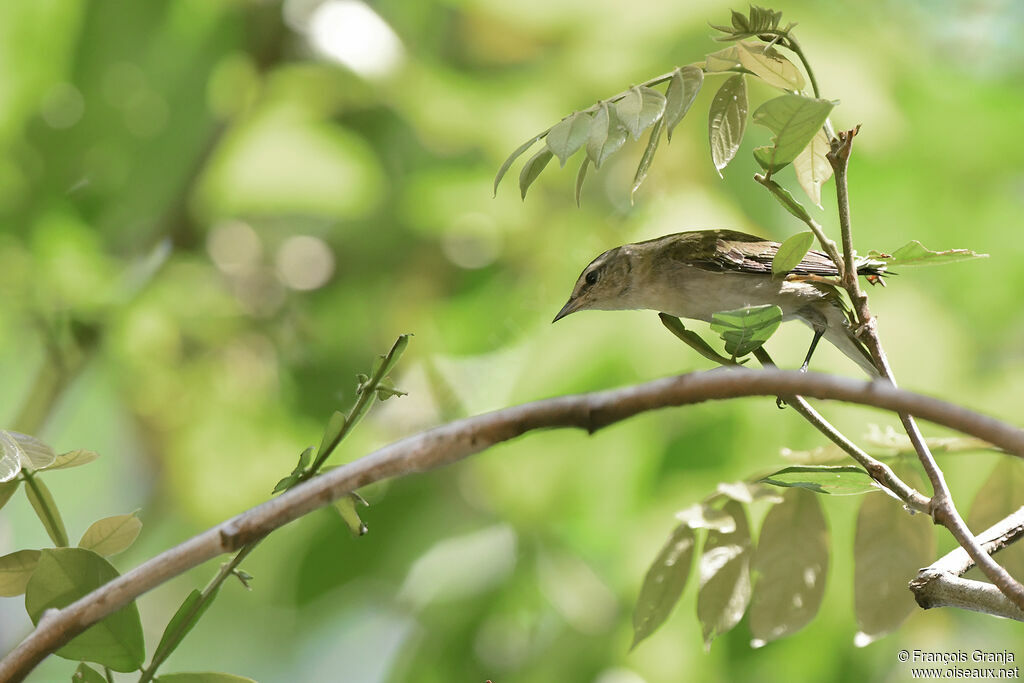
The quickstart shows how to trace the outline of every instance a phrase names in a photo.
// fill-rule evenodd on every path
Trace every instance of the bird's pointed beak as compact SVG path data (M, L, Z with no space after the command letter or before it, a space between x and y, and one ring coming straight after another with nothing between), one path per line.
M578 299L570 298L557 314L552 321L552 323L556 322L577 310L579 304Z

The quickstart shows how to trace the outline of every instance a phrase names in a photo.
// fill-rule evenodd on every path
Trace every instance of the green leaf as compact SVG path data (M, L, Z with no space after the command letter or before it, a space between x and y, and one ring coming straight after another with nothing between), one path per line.
M502 179L516 159L524 153L538 141L547 135L549 131L545 131L530 139L518 147L505 161L501 166L496 175L493 186L493 195L496 197L497 189Z
M666 128L667 137L670 142L674 129L684 117L692 105L702 86L704 77L703 71L696 66L688 65L674 71L666 91L666 99L665 112L663 118Z
M28 583L25 600L26 609L33 623L37 624L45 611L52 608L63 608L119 576L117 572L109 562L93 552L78 548L43 549L36 569ZM67 659L90 661L120 672L128 672L141 668L145 655L142 628L136 603L132 602L78 635L55 653Z
M761 482L780 487L794 487L806 489L820 494L843 495L859 495L880 490L868 473L859 467L852 466L802 465L786 467L761 479Z
M771 179L765 179L760 181L764 185L765 185L780 204L785 209L794 216L804 222L808 222L811 218L802 205L794 198L790 192Z
M886 261L886 266L912 266L937 265L981 258L988 258L989 254L981 254L965 249L954 249L938 252L927 249L918 240L913 240L891 254L887 254L873 250L869 252L869 257Z
M709 118L709 138L713 162L720 176L722 171L734 157L741 143L745 129L747 114L747 97L745 80L741 74L728 78L715 95L711 104Z
M335 411L330 417L327 425L324 430L320 444L317 450L317 456L326 453L337 441L344 430L346 425L346 415L340 411ZM308 455L305 450L300 458L300 466L304 470L308 461L304 465L301 458Z
M582 147L587 140L593 119L589 113L583 112L577 112L564 119L550 130L545 140L547 148L559 158L560 164L563 168L569 157Z
M610 156L620 149L625 142L628 134L625 128L619 121L613 109L612 110L605 101L594 115L594 121L587 142L587 154L595 167L599 169L602 163Z
M33 508L54 544L59 547L64 547L68 545L68 536L61 516L50 491L39 477L33 477L26 482L25 490L26 495Z
M624 97L615 103L615 111L618 118L634 139L638 139L643 132L661 118L666 108L666 96L657 90L644 86L634 86L626 93Z
M213 603L219 590L219 586L207 600L203 601L201 593L197 588L192 590L172 617L165 628L154 655L154 659L161 658L174 651L185 637L194 627Z
M16 479L11 481L0 482L0 508L1 510L15 493L21 484L21 479Z
M768 128L775 134L767 159L770 170L775 171L790 163L802 151L821 128L835 104L831 101L806 97L794 94L786 94L763 103L752 115L753 121Z
M200 672L198 673L178 673L161 675L157 680L158 683L257 683L253 679L226 673L206 672Z
M300 455L297 463L290 474L279 481L275 486L272 492L274 494L289 489L297 483L301 481L310 462L313 451L313 447L307 447ZM332 425L336 416L342 414L335 412L330 421L324 436L325 440L328 433L332 431ZM323 448L325 443L332 443L334 442L322 441L321 448Z
M108 683L107 679L101 674L83 662L82 661L76 669L72 676L72 683Z
M706 55L705 64L705 68L708 73L717 73L734 70L742 67L739 56L739 49L735 46L730 46Z
M768 304L715 313L712 317L711 329L722 336L725 342L725 350L734 358L749 354L764 344L777 329L782 320L782 310L777 306Z
M740 620L745 612L751 596L751 581L749 568L752 544L745 508L741 503L731 499L722 509L733 521L734 529L730 532L713 530L709 532L700 560L700 590L698 594L697 615L702 627L705 646L709 648L714 638L731 630Z
M67 469L77 467L90 463L99 458L99 454L91 450L79 449L58 455L53 463L44 469L48 470Z
M657 148L660 142L664 121L662 118L654 126L651 131L649 139L642 156L635 174L630 196L631 204L637 190L646 178Z
M358 513L357 505L367 507L370 505L358 493L352 492L334 501L333 505L340 515L351 533L356 537L364 535L368 532L368 527L361 519Z
M761 78L765 83L785 90L800 91L805 85L804 77L796 66L773 48L763 45L740 41L737 45L737 57L741 65L746 69Z
M818 497L802 488L792 488L784 494L783 501L770 509L762 525L759 541L753 564L754 574L758 576L750 611L751 646L758 647L796 631L808 623L818 611L824 591L829 559L827 527Z
M686 329L679 318L659 312L659 317L664 326L678 338L709 360L724 365L737 365L737 362L718 353L696 332Z
M83 535L77 547L92 551L104 557L109 557L125 550L132 545L141 531L142 523L135 513L131 513L103 518L93 523Z
M740 12L735 10L731 10L731 21L733 28L737 31L748 32L751 30L747 21L747 17Z
M980 533L1024 505L1024 463L1004 455L994 468L975 496L967 518L969 527L976 533ZM1024 546L1019 542L1000 550L995 557L1002 566L1015 577L1024 577Z
M24 593L28 582L36 568L40 555L40 550L27 549L14 552L0 557L0 597L13 597Z
M863 499L857 518L854 551L854 604L859 631L854 642L860 647L898 628L910 613L917 611L918 607L907 585L920 569L933 561L935 550L935 536L931 518L923 514L910 514L899 501L887 496L870 496ZM920 490L920 478L908 467L896 468L897 475L904 481Z
M781 277L787 274L801 262L814 242L814 235L810 230L790 236L780 246L772 262L772 277Z
M584 182L588 168L591 162L589 156L584 156L577 174L575 189L575 198L577 207L581 207L581 195Z
M553 157L552 152L545 147L539 151L527 161L520 173L519 182L521 193L521 197L524 201L529 187L537 178Z
M646 573L633 613L633 625L634 635L632 647L634 647L654 632L668 617L678 600L689 578L695 544L695 536L693 530L682 523L675 528Z
M383 356L381 365L376 371L375 376L381 379L385 377L394 369L404 353L410 341L411 333L406 333L398 336L392 347L387 354Z
M818 130L816 134L792 162L799 183L814 204L821 209L820 191L823 184L832 176L833 170L831 165L826 156L830 149L829 141L823 130Z

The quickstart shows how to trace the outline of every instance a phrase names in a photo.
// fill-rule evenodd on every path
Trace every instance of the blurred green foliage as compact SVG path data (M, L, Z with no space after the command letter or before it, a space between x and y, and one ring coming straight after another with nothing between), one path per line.
M381 405L331 462L351 459L424 426L542 396L602 388L711 365L670 336L652 313L593 313L548 325L584 264L610 246L691 228L727 227L781 239L803 228L754 182L753 146L769 142L765 130L749 136L721 182L709 158L703 116L713 92L703 91L630 205L630 184L643 144L634 143L591 175L579 210L573 205L573 170L543 174L524 205L511 183L491 199L493 173L509 151L565 114L712 50L708 23L727 19L728 3L464 1L374 3L373 11L395 31L392 43L369 30L339 39L342 23L314 2L6 0L0 10L0 406L13 422L43 363L48 330L98 329L101 341L40 432L59 451L85 447L103 454L97 464L46 478L74 539L98 518L142 508L143 533L115 562L121 570L266 497L304 447L315 444L330 413L352 402L356 374L401 331L417 335L394 379L410 395ZM915 612L901 631L861 650L854 647L852 545L857 498L823 499L833 549L822 612L799 634L753 651L745 622L704 651L692 587L661 631L630 652L630 612L647 566L674 524L673 514L725 482L780 464L780 448L814 448L822 438L771 400L748 400L645 415L594 436L555 432L526 437L444 470L368 490L367 535L355 540L329 510L271 537L247 562L254 591L230 583L165 670L225 670L262 680L449 681L896 680L908 673L894 656L901 647L1011 649L1020 643L1010 625L977 614ZM1020 7L1007 2L972 5L895 0L863 7L787 1L777 7L795 22L839 128L863 124L850 174L857 248L890 251L915 238L934 249L965 247L992 254L990 260L903 272L871 298L897 375L904 384L1015 421L1024 374L1024 316L1020 316L1024 246L1016 230L1024 204L1024 150L1017 125L1024 102ZM182 598L216 570L197 569L138 601L150 649ZM0 552L47 545L45 534L21 496L0 517ZM942 462L963 511L999 456L955 454ZM809 332L786 325L768 345L780 365L798 366ZM0 649L7 651L31 626L13 602L0 611ZM829 405L827 415L855 438L882 415ZM140 263L168 238L173 252L148 285L136 288ZM833 349L820 350L817 368L858 373ZM816 219L834 231L834 190L826 184ZM31 680L65 679L70 663L51 658ZM770 94L752 87L752 108ZM789 168L778 179L795 188Z

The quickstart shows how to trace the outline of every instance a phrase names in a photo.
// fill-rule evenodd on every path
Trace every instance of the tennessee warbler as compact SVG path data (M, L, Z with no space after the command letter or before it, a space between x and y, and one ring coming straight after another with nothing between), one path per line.
M854 335L851 328L851 316L836 286L820 281L803 281L800 276L834 277L839 275L835 265L825 253L811 249L785 279L772 276L772 261L780 247L779 243L733 230L703 230L673 234L643 242L628 244L608 250L593 260L580 275L567 302L555 317L553 322L579 310L594 309L603 310L648 309L674 316L711 322L714 313L757 305L774 304L782 308L783 320L798 319L810 326L816 333L802 367L807 367L818 340L824 337L872 377L878 374L865 347ZM858 265L858 274L881 276L885 265L863 259Z

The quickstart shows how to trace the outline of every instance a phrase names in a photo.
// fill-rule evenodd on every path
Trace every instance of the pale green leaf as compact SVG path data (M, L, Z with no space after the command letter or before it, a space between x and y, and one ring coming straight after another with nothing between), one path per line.
M794 94L786 94L763 103L753 114L751 119L775 133L773 144L767 157L767 162L760 160L763 166L766 162L771 170L777 170L789 163L802 151L821 128L834 106L834 102L827 100L810 98Z
M660 141L664 122L662 118L654 126L651 131L649 139L642 156L635 174L630 196L631 203L636 192L646 178L651 164Z
M178 673L161 675L158 679L157 683L257 683L253 679L241 676L231 674L214 672L200 672L196 673Z
M733 45L706 55L705 66L705 70L710 73L716 73L734 70L741 67L740 58L740 49Z
M694 530L682 523L675 528L648 570L641 588L633 614L633 647L653 633L668 617L678 600L688 580L691 568L695 542Z
M564 119L550 130L545 140L547 148L559 158L560 165L564 167L568 158L583 146L588 138L591 124L593 120L590 114L585 112L577 112Z
M72 675L72 683L108 683L107 679L101 674L83 662L81 662Z
M615 110L617 117L634 139L638 139L643 132L661 118L666 108L666 96L657 90L644 86L634 86L619 100L615 104Z
M45 469L50 470L63 469L67 469L81 466L92 462L99 458L99 454L90 450L78 449L58 455L54 462Z
M980 533L1024 505L1024 463L1012 457L1003 456L976 494L967 517L968 525L975 534ZM1003 549L995 556L999 563L1014 577L1024 577L1024 544L1017 542Z
M519 185L521 193L521 198L525 200L528 188L537 178L553 157L552 152L545 147L538 152L525 163L519 177Z
M591 161L589 156L584 156L577 174L575 186L575 198L577 207L581 207L581 195L587 171Z
M64 607L120 576L109 562L93 552L78 548L44 549L26 590L25 607L33 623L37 624L47 609ZM142 666L145 654L141 623L135 602L131 602L78 635L55 653L67 659L90 661L120 672L134 671Z
M17 442L12 436L10 432L0 430L0 482L10 482L20 473L23 466L23 460L20 447Z
M801 262L814 242L814 234L810 231L806 231L791 236L782 242L772 262L772 277L781 277L788 273Z
M885 261L887 266L909 266L938 265L960 261L971 260L981 258L988 258L989 254L980 254L967 249L953 249L937 252L927 249L918 240L914 240L890 254L874 251L869 252L869 257Z
M826 156L830 149L829 141L823 130L818 130L813 138L795 158L792 163L798 182L815 205L821 208L821 186L832 176L833 170L831 165Z
M741 65L746 69L759 77L768 84L785 90L798 91L804 87L805 83L803 75L795 65L773 48L744 41L737 43L737 57Z
M625 128L619 121L613 109L609 107L607 103L603 103L596 113L586 145L587 153L595 168L599 168L606 159L620 149L627 139L628 134Z
M721 355L710 346L700 335L693 331L685 328L680 319L660 312L659 317L664 326L678 338L709 360L724 365L738 365L736 361Z
M931 518L923 514L910 514L900 502L888 496L869 496L863 500L857 517L854 550L854 603L859 632L855 640L858 645L864 645L898 628L907 616L919 609L907 585L920 569L933 561L935 553L935 534ZM904 481L920 490L921 482L915 472L905 467L896 467L896 473Z
M103 518L93 523L83 535L77 547L92 551L104 557L109 557L123 551L132 545L141 531L142 523L134 513Z
M880 490L865 470L855 466L803 465L786 467L761 479L761 482L780 487L801 488L821 494L842 495L859 495Z
M722 337L725 342L725 350L734 358L749 354L764 344L777 329L782 320L782 311L778 306L768 304L729 311L718 312L712 315L711 329Z
M504 161L496 175L493 185L493 192L495 196L500 182L516 159L524 153L549 132L545 131L528 140L511 153L508 158Z
M334 411L329 419L328 423L323 432L320 444L317 450L317 456L324 454L337 443L346 426L346 415L340 411ZM299 469L304 470L308 463L309 453L305 450L300 458ZM306 457L305 463L301 458Z
M23 465L33 470L44 469L52 465L57 457L52 447L35 437L17 432L7 432L17 443L20 449Z
M747 116L747 97L745 80L741 74L728 78L716 93L711 104L709 116L709 138L713 162L720 175L722 171L734 157L741 143L745 129Z
M824 591L829 559L829 536L818 496L802 488L791 488L783 495L783 501L770 509L763 523L753 564L754 574L758 577L750 610L750 627L753 638L751 645L757 647L797 631L808 623L818 611Z
M24 593L28 582L36 568L40 555L40 550L27 549L14 552L0 557L0 597L13 597Z
M795 199L790 192L771 179L761 181L771 192L773 196L780 204L785 209L794 216L804 222L810 221L810 216L799 201Z
M733 521L733 530L729 532L714 530L709 531L699 563L700 590L698 594L697 615L702 627L705 646L709 648L714 638L731 630L740 620L745 612L751 596L750 560L752 545L745 507L735 500L730 500L722 509Z
M666 101L664 117L667 137L670 142L674 129L684 117L692 105L703 84L704 75L701 69L693 65L688 65L674 71L666 91Z
M696 503L676 513L676 519L693 529L705 528L727 533L734 531L736 527L733 517L723 509L714 507L704 503Z
M10 481L0 482L0 508L1 510L15 493L21 484L21 479Z
M67 533L61 516L51 493L40 477L33 477L26 483L25 490L27 498L54 544L59 547L64 547L68 545Z
M367 507L368 504L358 493L352 492L334 501L333 506L338 512L351 533L355 536L361 536L366 534L368 530L367 526L361 519L358 513L357 506Z

